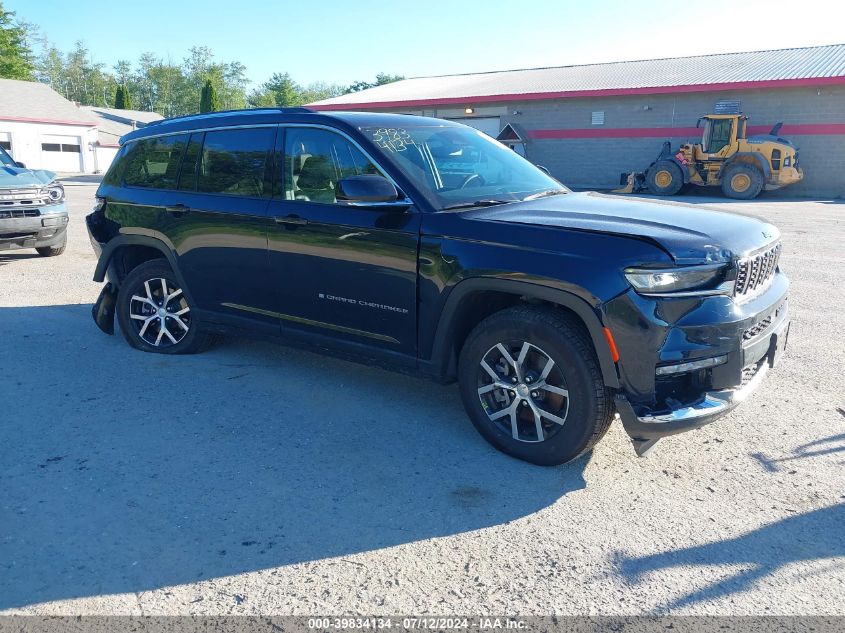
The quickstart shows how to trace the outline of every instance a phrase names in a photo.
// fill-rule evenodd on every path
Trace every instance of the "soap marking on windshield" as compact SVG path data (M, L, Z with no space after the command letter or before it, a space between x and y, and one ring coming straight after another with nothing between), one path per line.
M383 149L395 152L405 151L409 145L415 145L414 140L406 130L402 128L380 128L372 132L372 141L379 147Z

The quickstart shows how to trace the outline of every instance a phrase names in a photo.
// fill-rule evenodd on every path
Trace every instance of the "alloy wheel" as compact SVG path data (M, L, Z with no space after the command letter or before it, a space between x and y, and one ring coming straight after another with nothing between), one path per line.
M515 440L526 442L541 442L547 440L558 432L566 422L570 400L568 391L561 371L549 354L534 344L522 341L497 344L489 349L480 362L478 373L478 395L484 410L490 420Z
M182 290L165 278L153 278L143 282L144 295L134 294L130 298L129 315L138 336L146 343L155 347L165 347L175 345L182 341L189 331L191 323L190 310Z

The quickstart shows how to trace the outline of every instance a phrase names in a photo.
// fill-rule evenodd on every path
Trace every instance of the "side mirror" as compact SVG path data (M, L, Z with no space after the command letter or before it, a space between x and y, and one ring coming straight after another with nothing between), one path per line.
M374 175L362 175L358 176L349 176L339 180L336 187L336 198L339 203L355 206L409 206L409 204L400 200L400 195L394 184L382 176Z
M551 174L548 168L542 165L536 165L537 168L546 174L546 175L551 176Z
M19 161L16 161L15 164L16 167L25 169L26 167L24 163Z

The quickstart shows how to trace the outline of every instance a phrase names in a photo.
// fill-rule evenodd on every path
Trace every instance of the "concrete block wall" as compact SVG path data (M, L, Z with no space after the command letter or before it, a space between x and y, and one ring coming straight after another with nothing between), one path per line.
M725 99L740 99L742 111L750 117L749 126L770 126L781 120L785 125L828 124L845 124L845 87L831 87L755 90L532 101L501 104L502 124L513 122L527 130L565 130L578 129L694 127L699 117L712 111L717 101ZM534 139L527 143L526 156L535 163L546 166L556 177L573 187L610 188L617 186L620 172L644 169L658 154L664 140L671 140L674 148L682 141L698 139L698 135L689 137L599 138ZM845 196L845 135L784 135L798 146L805 177L802 183L767 195ZM605 125L591 125L592 111L604 111Z

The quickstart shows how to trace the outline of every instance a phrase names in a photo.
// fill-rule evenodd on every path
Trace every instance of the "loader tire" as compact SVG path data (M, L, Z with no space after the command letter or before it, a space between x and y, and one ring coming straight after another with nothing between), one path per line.
M757 197L763 188L764 181L763 176L758 169L752 166L744 164L740 164L729 167L725 172L722 178L722 190L725 196L736 199L745 200L749 200Z
M684 183L683 176L680 166L675 162L666 160L662 160L653 165L648 171L646 175L646 185L650 193L657 195L661 195L668 196L677 194L680 190Z

